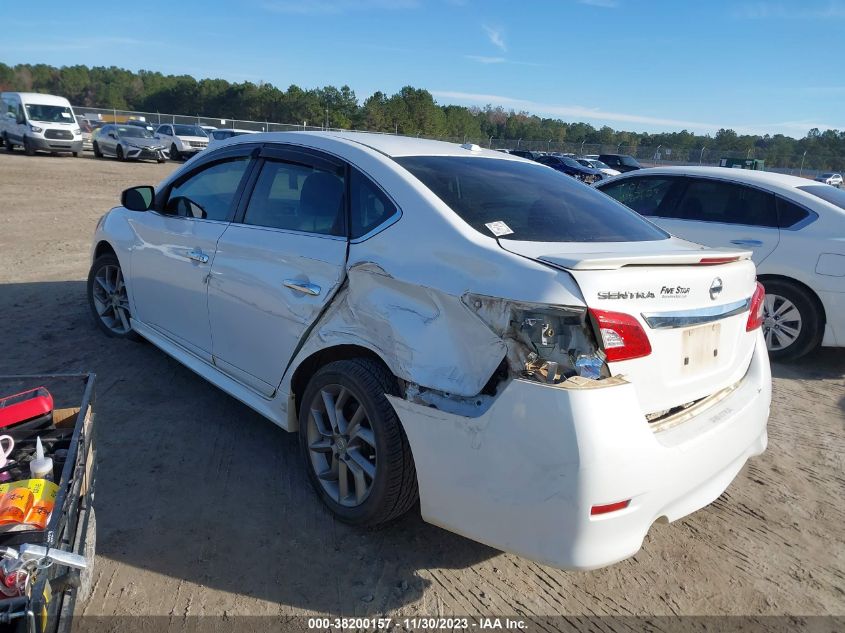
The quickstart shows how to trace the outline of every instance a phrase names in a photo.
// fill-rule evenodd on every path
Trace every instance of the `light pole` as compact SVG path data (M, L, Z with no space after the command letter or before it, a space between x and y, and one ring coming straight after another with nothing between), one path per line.
M492 144L493 136L492 134L489 138L488 142L488 146L491 150L492 148Z
M702 162L705 150L706 150L706 145L702 147L700 151L699 164L700 166L702 163Z
M517 149L519 149L522 138L519 138L517 142Z
M617 146L616 153L619 154L622 143L621 141Z
M550 151L550 145L552 141L552 139L549 139L548 142L547 147L547 151Z
M662 144L659 144L655 152L655 159L658 163L660 160L660 149L662 148Z
M800 165L799 176L801 176L802 175L804 162L807 152L807 150L805 150L802 156L801 167Z

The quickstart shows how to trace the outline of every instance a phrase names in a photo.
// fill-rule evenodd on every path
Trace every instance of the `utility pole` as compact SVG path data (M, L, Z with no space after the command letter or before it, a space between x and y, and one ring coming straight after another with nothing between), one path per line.
M805 150L802 156L801 167L800 165L799 176L801 176L802 175L804 162L807 152L807 150Z

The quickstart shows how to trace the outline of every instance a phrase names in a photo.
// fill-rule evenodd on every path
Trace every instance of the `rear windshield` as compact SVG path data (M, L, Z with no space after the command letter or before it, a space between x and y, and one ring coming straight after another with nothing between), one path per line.
M801 190L824 200L845 210L845 191L829 185L809 185L797 187Z
M630 156L624 155L619 157L622 164L628 166L636 167L640 167L640 165L636 159Z
M544 242L610 242L662 240L668 238L668 234L643 219L639 215L602 193L566 175L544 166L508 160L487 158L422 156L396 158L397 162L417 178L467 223L482 234L512 240Z

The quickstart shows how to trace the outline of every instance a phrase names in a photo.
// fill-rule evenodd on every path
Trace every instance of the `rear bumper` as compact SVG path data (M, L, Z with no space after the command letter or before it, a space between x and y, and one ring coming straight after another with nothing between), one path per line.
M637 553L651 525L660 517L674 521L714 501L734 479L748 458L764 452L767 442L766 426L771 398L771 377L765 344L760 333L749 369L736 390L676 427L655 433L643 418L633 384L621 381L596 382L594 388L568 389L521 380L512 381L483 415L470 419L390 397L408 435L417 470L423 519L491 546L562 568L590 569L613 563ZM631 499L627 509L591 517L591 507Z
M818 292L819 296L825 308L826 320L825 330L822 345L830 347L845 347L845 293L829 292Z

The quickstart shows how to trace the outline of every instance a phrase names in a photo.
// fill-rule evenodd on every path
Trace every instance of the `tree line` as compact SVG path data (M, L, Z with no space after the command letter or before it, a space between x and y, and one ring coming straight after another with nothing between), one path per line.
M13 66L0 63L0 90L43 92L65 96L73 105L224 118L346 128L479 142L494 139L519 139L528 146L575 144L617 146L632 154L639 147L659 147L672 150L672 157L685 161L699 156L703 147L707 156L742 155L765 159L770 166L797 167L802 161L807 169L845 169L845 131L811 129L801 140L780 134L746 135L722 128L713 135L699 135L686 130L656 134L615 130L608 126L597 128L585 122L569 122L491 106L481 108L438 104L427 90L406 86L392 96L378 91L361 102L349 86L304 89L293 84L284 90L267 83L231 82L221 79L196 79L188 75L170 75L144 70L135 72L115 67L89 67L82 65L58 67L41 64L20 64Z

